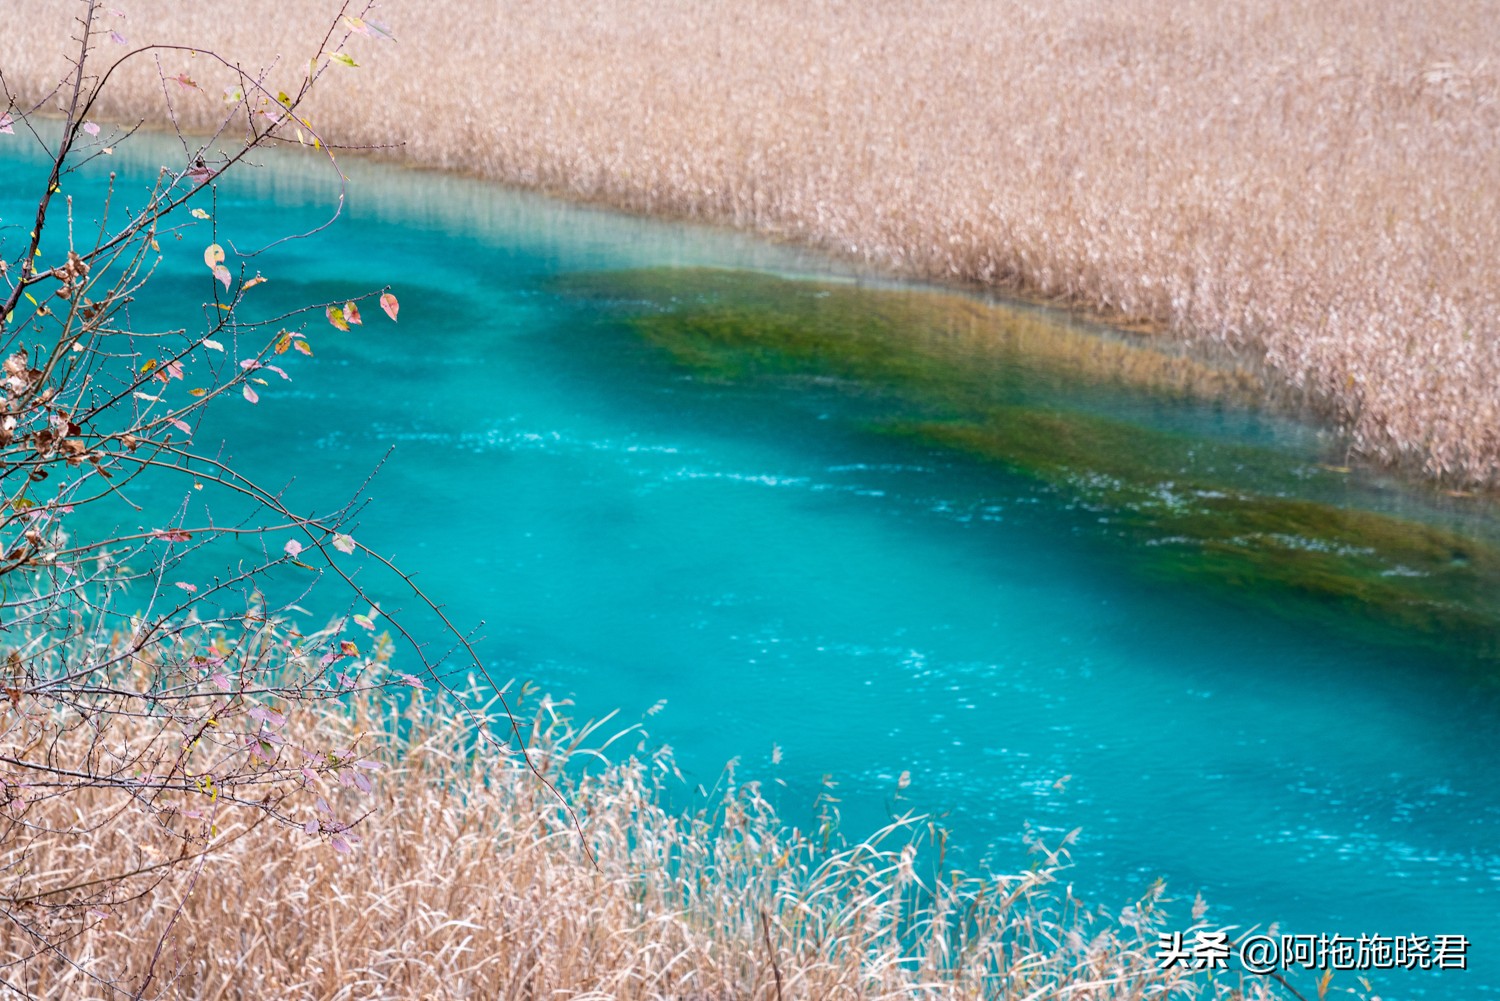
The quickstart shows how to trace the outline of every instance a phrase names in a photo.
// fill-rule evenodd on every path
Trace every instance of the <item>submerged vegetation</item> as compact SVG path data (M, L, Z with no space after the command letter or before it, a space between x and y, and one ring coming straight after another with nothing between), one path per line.
M1051 322L1042 316L947 295L698 269L659 269L565 277L555 282L560 291L614 305L617 317L680 364L710 379L811 380L857 398L863 422L875 431L989 460L1060 494L1064 503L1082 509L1099 537L1132 548L1137 566L1154 577L1202 580L1289 614L1306 615L1368 635L1372 628L1421 637L1448 649L1460 637L1487 662L1500 656L1495 640L1500 610L1491 599L1500 583L1500 549L1449 528L1361 508L1350 500L1344 471L1306 454L1161 430L1117 416L1110 404L1168 394L1244 401L1258 386L1249 373L1219 370L1163 350ZM1288 592L1307 600L1286 604Z
M357 145L406 140L391 156L646 212L707 219L813 244L906 274L1003 286L1152 322L1262 358L1292 387L1336 415L1360 453L1450 482L1500 481L1500 168L1500 77L1493 62L1500 26L1489 6L1438 0L1392 30L1389 5L1269 2L1229 10L1213 0L1058 1L920 0L904 4L740 2L685 5L648 0L568 4L387 1L380 13L399 41L375 57L376 38L354 39L354 67L341 67L311 113L324 133ZM233 50L257 67L317 36L332 5L243 0L233 17L165 0L134 0L119 29L132 46L152 39ZM213 121L226 80L185 51L161 57L166 86L150 67L120 78L108 114L162 121L164 96L184 121ZM47 0L14 0L10 16L28 28L0 37L0 63L9 84L34 95L55 82L49 55L34 39L65 34L74 5ZM179 86L183 72L202 93Z

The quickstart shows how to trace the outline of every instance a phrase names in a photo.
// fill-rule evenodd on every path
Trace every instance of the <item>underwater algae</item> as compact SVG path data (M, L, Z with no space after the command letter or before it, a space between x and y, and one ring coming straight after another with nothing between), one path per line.
M1498 660L1500 550L1484 540L1443 525L1358 507L1341 491L1344 473L1309 456L1250 442L1216 440L1123 418L1107 404L1127 399L1250 407L1265 390L1256 374L1177 354L1148 340L1112 336L1029 309L1000 306L949 293L784 278L755 272L662 268L566 276L553 285L560 293L586 298L697 377L734 383L815 381L866 401L861 418L867 430L996 464L1053 492L1061 505L1083 511L1099 538L1131 549L1130 565L1151 579L1213 586L1272 611L1395 643L1434 646L1488 663Z

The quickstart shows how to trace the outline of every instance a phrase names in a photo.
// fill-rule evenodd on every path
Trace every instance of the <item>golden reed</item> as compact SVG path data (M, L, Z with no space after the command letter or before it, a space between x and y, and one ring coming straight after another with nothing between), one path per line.
M1157 967L1158 933L1166 927L1160 885L1115 917L1085 907L1066 889L1055 850L1017 876L934 880L908 846L926 827L919 821L854 846L824 848L820 835L785 828L755 783L737 783L731 769L687 816L664 808L660 789L682 781L667 753L637 744L641 734L572 726L557 703L528 705L530 760L561 788L582 819L592 864L569 817L520 757L475 740L474 720L453 696L418 697L402 710L380 693L336 703L285 705L287 747L350 745L377 770L370 794L323 782L280 804L298 820L317 816L314 797L327 796L340 816L363 816L353 850L340 854L323 838L272 823L256 805L233 805L190 783L156 794L109 784L62 796L40 787L7 785L0 835L0 995L15 984L36 998L98 999L134 996L212 1001L228 999L517 999L727 1001L1092 998L1096 1001L1138 1001L1159 996L1275 1001L1265 984ZM51 752L73 762L162 742L163 720L142 716L114 717L103 734L60 712L51 720ZM43 754L11 713L0 727L0 757ZM483 716L497 706L467 692L469 710ZM617 760L603 765L597 749L614 741ZM1188 907L1178 905L1173 929L1189 923Z
M825 247L906 274L1009 288L1152 323L1262 359L1294 390L1348 427L1358 453L1454 484L1500 481L1500 83L1500 18L1489 4L1439 0L1421 7L1343 0L1226 5L1212 0L909 0L905 3L826 0L594 0L562 3L392 0L379 12L399 41L350 40L358 69L338 67L313 112L314 124L347 144L404 143L394 156L639 211L712 220ZM166 40L219 49L256 68L281 53L271 81L290 90L316 46L333 5L245 0L232 6L118 0L127 17L111 22L132 44ZM65 71L60 56L79 5L65 0L11 0L0 55L6 82L32 98ZM214 96L165 90L191 124L206 121L228 81L186 55L162 59L168 75L186 70ZM109 115L163 119L164 86L145 65L115 90Z

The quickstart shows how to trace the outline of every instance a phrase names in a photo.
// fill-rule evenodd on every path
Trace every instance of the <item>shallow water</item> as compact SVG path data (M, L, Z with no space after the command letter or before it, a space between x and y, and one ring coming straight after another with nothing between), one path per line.
M952 372L985 375L1004 363L957 342L913 368L905 354L853 365L824 346L751 350L720 331L693 343L640 317L690 309L705 296L786 298L783 287L701 271L600 272L702 266L825 277L838 270L812 256L711 230L628 219L439 176L359 165L345 217L323 236L282 246L261 259L265 310L350 296L391 282L403 302L399 326L366 309L366 325L347 334L310 322L315 359L292 358L292 382L265 387L258 407L226 400L195 440L224 442L238 464L308 508L341 504L393 445L354 535L413 569L461 627L484 621L479 649L498 676L532 679L594 717L619 706L626 721L667 700L645 727L673 746L692 781L712 785L727 759L740 758L740 777L772 780L787 821L809 827L824 775L835 778L846 833L865 834L897 808L941 813L964 865L1023 866L1022 832L1028 824L1053 837L1080 826L1073 880L1087 900L1117 908L1162 876L1183 903L1201 891L1215 921L1310 933L1467 934L1471 970L1392 977L1385 996L1486 997L1500 993L1500 790L1493 736L1500 713L1491 661L1496 605L1482 557L1495 536L1492 516L1341 471L1338 443L1291 421L1162 389L1142 391L1056 366L1008 367L1005 396L922 395ZM1404 516L1471 547L1460 561L1401 590L1370 592L1369 582L1402 582L1377 567L1246 560L1257 544L1196 536L1163 562L1160 540L1186 532L1172 502L1147 504L1136 487L1178 483L1257 496L1254 516L1293 497ZM220 233L247 247L317 220L330 188L295 164L282 163L220 193ZM166 249L157 293L136 306L137 323L187 323L208 291L199 232ZM1030 452L952 431L992 426L1002 407L1063 422L1082 444L1060 465ZM21 159L0 158L0 225L19 219ZM1356 523L1349 531L1428 539L1384 520ZM115 166L149 176L164 154L154 149ZM702 356L702 345L731 343L738 354ZM1245 570L1261 564L1282 575L1268 584ZM921 291L901 308L931 310Z

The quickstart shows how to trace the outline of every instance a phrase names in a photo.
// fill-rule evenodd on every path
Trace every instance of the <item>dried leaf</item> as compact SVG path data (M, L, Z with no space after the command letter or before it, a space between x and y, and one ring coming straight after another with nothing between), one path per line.
M357 305L352 301L346 303L343 310L344 315L347 322L352 325L362 325L362 320Z
M349 325L345 318L342 309L330 305L326 310L327 319L332 325L341 330L348 331Z
M397 298L394 294L387 292L380 297L380 305L393 322L397 320L399 309L399 303Z
M222 247L218 243L213 243L206 248L203 254L205 265L211 269L217 268L225 259L225 253Z
M256 404L259 400L259 395L248 385L242 386L242 395L249 403Z
M345 16L343 19L352 31L361 34L381 40L395 41L390 28L382 22L376 20L350 16Z
M332 543L335 549L346 554L352 554L356 548L356 544L352 537L346 534L335 534L333 538Z

